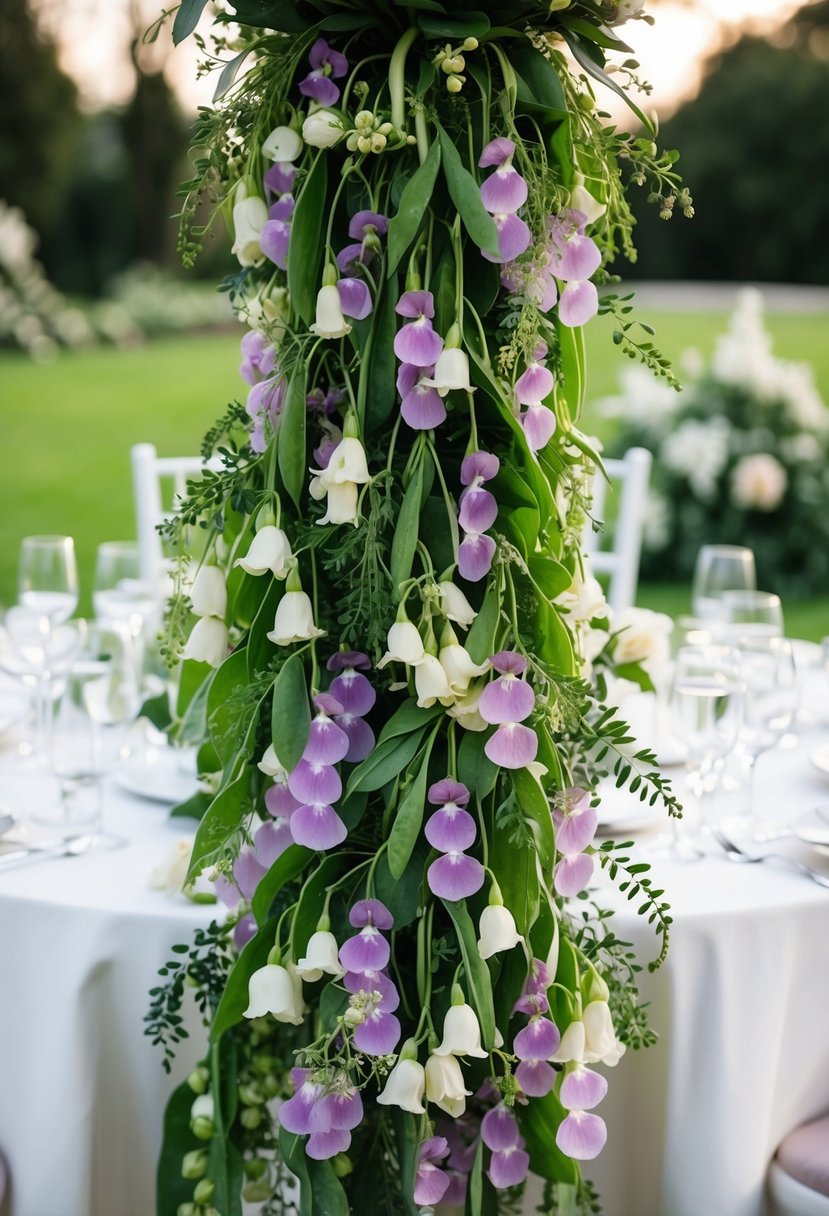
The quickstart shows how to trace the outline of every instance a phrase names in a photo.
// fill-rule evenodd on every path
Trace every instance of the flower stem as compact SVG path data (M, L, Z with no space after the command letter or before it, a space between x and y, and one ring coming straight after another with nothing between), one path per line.
M402 35L392 54L389 71L389 86L391 101L391 121L397 130L404 129L406 116L405 111L405 65L408 52L420 33L419 29L413 26Z

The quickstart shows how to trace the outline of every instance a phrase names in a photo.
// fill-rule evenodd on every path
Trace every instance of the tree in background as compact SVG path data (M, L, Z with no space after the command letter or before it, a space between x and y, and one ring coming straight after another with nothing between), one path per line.
M667 226L656 218L655 209L633 197L640 226L637 231L640 254L636 274L643 279L748 280L829 283L829 245L820 239L826 212L823 168L829 159L829 74L826 61L815 52L823 48L829 21L829 2L807 6L787 32L790 46L773 45L762 39L747 36L712 62L698 97L681 108L662 128L666 146L682 148L682 172L693 193L696 213L693 223Z
M0 198L23 208L29 220L40 233L58 220L67 181L76 163L83 122L78 106L77 91L73 82L59 67L55 45L43 35L24 0L0 0L0 79L3 83L4 103L0 109Z

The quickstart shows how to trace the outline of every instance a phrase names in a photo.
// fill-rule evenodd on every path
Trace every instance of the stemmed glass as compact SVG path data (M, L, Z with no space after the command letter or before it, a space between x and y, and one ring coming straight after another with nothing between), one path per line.
M693 584L693 613L700 620L720 620L722 615L721 598L725 592L741 590L750 591L756 589L756 573L754 555L751 549L739 546L723 545L705 545L699 551L696 562Z
M739 749L742 755L748 783L747 811L751 828L757 828L755 763L761 754L778 744L793 722L798 703L797 672L791 643L779 637L744 637L739 639L740 673L743 689L743 711L739 739Z
M144 632L158 606L148 586L140 577L140 562L138 546L135 542L118 541L100 544L97 551L93 593L93 603L96 619L104 625L123 634L140 685L144 661Z
M725 592L722 597L723 618L727 634L733 639L782 637L784 630L783 612L780 597L772 593L761 591L734 591Z
M687 748L688 783L701 809L707 792L708 779L716 762L722 759L736 744L740 721L741 695L739 655L733 648L715 645L682 647L677 653L669 706L673 731ZM666 854L676 860L693 861L703 855L693 841L680 836L676 820L672 820L672 839Z
M79 579L73 539L67 536L46 535L26 537L22 540L19 563L18 591L20 605L43 617L51 628L70 619L77 607L79 596Z
M102 784L104 778L118 763L123 753L125 728L134 718L139 708L139 692L132 660L122 633L91 622L87 629L85 645L65 677L50 748L51 767L60 784L60 804L56 818L64 830L75 832L80 828L93 833L92 843L111 847L125 843L123 839L104 832L102 828L103 810Z
M22 605L16 605L7 610L3 618L0 640L0 668L18 679L33 692L35 718L33 739L20 746L20 753L38 767L48 767L48 750L53 714L53 680L70 667L82 639L83 625L79 621L66 622L53 627L46 616Z

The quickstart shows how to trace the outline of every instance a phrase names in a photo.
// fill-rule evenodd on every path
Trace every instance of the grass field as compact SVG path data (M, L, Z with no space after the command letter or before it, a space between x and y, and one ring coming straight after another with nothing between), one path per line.
M63 353L53 364L35 365L22 356L0 355L0 412L3 422L3 470L0 479L0 533L0 604L14 600L18 545L23 534L64 532L76 537L84 587L88 596L96 545L106 539L121 539L134 534L128 451L133 443L150 440L163 455L195 452L201 436L228 401L240 393L237 336L223 335L172 339L125 351L110 349ZM813 362L823 395L829 400L829 345L826 341L826 314L781 314L768 318L779 355ZM643 308L641 318L655 324L659 347L674 360L690 345L708 353L725 320L724 313L650 313ZM623 359L610 340L609 326L602 319L589 327L589 401L613 391ZM829 596L825 601L786 605L790 632L815 638L829 633ZM682 588L642 588L641 603L675 611L687 611L687 592ZM588 403L583 424L587 431L601 434L606 427Z

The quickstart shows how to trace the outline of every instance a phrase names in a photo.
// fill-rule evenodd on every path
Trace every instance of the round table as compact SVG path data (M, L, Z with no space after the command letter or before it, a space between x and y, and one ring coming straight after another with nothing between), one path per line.
M166 1097L204 1051L195 1014L192 1018L194 1037L182 1044L171 1079L161 1069L162 1053L142 1033L149 992L174 943L191 941L195 927L209 923L216 909L150 888L150 873L166 862L178 839L192 833L192 822L170 820L167 807L125 794L109 783L106 800L106 827L127 837L127 848L104 849L0 872L0 1052L3 1058L0 1091L0 1151L8 1162L10 1179L9 1216L152 1216L155 1210L155 1169ZM0 801L12 805L23 796L23 780L5 764L0 769Z

